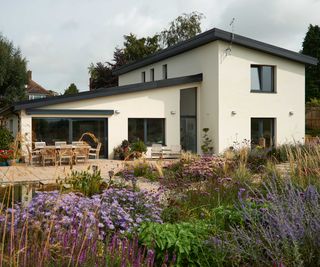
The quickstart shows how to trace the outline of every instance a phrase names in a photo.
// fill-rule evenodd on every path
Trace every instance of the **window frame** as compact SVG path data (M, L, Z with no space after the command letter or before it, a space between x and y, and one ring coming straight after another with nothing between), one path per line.
M144 83L146 82L146 73L147 72L143 71L141 73L141 82Z
M162 77L164 80L168 79L168 69L167 64L163 64L165 65L162 65Z
M260 93L273 94L277 93L276 80L276 67L275 65L259 64L251 64L250 67L250 92L253 93ZM262 85L263 85L262 80L263 82L263 73L262 68L264 67L271 67L271 77L272 91L267 91L263 90ZM253 89L252 88L252 76L251 72L252 68L257 68L258 70L260 89L261 90Z
M155 75L154 68L151 68L150 71L150 80L151 82L155 80Z
M128 141L131 142L135 140L129 140L129 120L143 120L143 139L145 139L140 141L143 141L147 146L151 146L152 144L151 142L149 145L148 140L148 120L156 120L154 119L161 120L162 122L163 132L163 136L162 145L165 146L166 146L166 119L164 118L128 118Z

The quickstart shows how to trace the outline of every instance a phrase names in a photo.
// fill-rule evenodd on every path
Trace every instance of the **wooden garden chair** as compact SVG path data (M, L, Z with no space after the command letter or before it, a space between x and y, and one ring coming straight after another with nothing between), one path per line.
M96 158L94 159L99 159L100 150L102 145L100 142L98 143L96 148L90 148L89 151L89 158L90 156Z
M43 148L45 149L41 149L40 152L42 160L42 165L45 166L47 161L49 161L53 163L55 165L56 165L57 159L57 157L56 150L51 148Z

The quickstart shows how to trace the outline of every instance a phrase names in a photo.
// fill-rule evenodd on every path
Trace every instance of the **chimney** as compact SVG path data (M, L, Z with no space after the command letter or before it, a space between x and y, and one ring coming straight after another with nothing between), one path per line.
M27 73L28 83L31 79L32 81L32 71L30 70L28 70Z

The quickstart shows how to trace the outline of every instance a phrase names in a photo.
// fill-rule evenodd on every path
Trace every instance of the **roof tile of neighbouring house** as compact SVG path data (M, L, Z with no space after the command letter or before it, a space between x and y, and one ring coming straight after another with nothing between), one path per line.
M90 99L98 97L102 97L123 94L136 92L167 87L171 86L194 83L202 81L202 73L198 74L168 79L150 82L131 84L122 86L107 88L101 88L93 91L89 91L81 92L76 94L68 95L56 96L52 97L18 102L13 105L13 110L20 110L25 109L36 108L45 106L50 105L70 102L75 101Z
M50 96L53 95L50 92L37 83L31 79L32 80L29 80L26 88L27 94L38 94Z
M114 75L119 75L124 74L131 71L157 62L177 55L201 46L217 40L220 40L230 42L243 46L253 49L261 51L281 57L289 59L300 63L316 65L319 61L315 58L311 57L279 47L242 36L225 31L217 28L213 28L194 37L188 40L179 43L175 45L162 50L156 53L146 57L140 60L130 63L119 68L113 71Z

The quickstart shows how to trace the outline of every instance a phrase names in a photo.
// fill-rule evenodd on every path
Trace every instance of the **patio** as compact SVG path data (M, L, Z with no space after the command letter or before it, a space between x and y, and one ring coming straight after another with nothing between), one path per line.
M101 171L101 175L104 179L109 177L109 171L114 171L115 173L121 170L124 164L123 161L100 159L91 159L84 163L72 166L72 169L68 165L56 166L32 166L24 164L18 164L13 166L5 167L0 167L0 185L11 184L37 184L35 183L48 184L55 183L57 178L59 177L63 178L74 170L80 171L87 170L89 166L96 166Z

